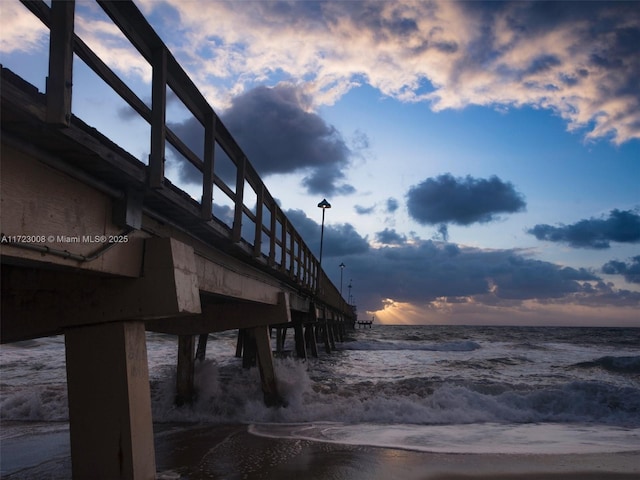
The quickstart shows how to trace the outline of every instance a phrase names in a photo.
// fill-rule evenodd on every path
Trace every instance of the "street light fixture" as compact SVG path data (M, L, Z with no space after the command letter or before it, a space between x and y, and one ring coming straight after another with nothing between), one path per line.
M325 210L331 208L331 204L324 198L317 206L322 209L321 237L320 242L320 249L319 264L317 273L316 284L316 290L319 291L320 289L320 280L322 268L321 265L322 265L323 243L324 230Z
M325 210L331 208L331 204L325 199L323 199L317 206L322 209L322 213L321 236L320 250L319 263L319 269L321 269L323 249L324 222L325 218Z
M339 266L341 270L340 283L340 294L342 297L343 289L343 271L345 267L345 264L343 263L342 262Z

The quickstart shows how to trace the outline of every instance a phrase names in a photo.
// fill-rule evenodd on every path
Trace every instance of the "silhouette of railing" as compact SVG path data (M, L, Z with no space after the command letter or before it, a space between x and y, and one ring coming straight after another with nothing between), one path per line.
M205 223L218 221L216 227L232 243L247 243L246 253L252 260L286 276L289 280L333 306L347 306L345 301L320 267L319 262L277 204L242 150L213 109L136 6L130 1L97 1L108 16L152 68L151 108L74 33L75 1L53 0L51 8L41 0L21 0L24 5L50 29L49 73L46 89L48 123L63 127L71 125L72 65L74 53L140 116L150 125L150 152L147 170L147 184L150 189L166 189L167 180L164 171L167 142L194 167L202 174L201 196L199 212L200 220ZM199 155L183 142L166 122L167 87L173 91L204 129L203 156ZM233 207L233 219L231 227L217 217L213 201L214 185L231 200ZM230 186L214 170L215 158L222 150L236 168L235 186ZM247 187L254 191L256 202L255 211L245 203ZM243 222L248 222L254 228L243 227Z

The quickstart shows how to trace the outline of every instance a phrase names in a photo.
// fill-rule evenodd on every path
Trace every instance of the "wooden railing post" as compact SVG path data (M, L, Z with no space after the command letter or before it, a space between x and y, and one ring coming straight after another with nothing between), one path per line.
M46 86L46 98L47 102L46 117L47 122L59 126L69 126L71 117L73 49L75 0L53 0L51 5L50 26L49 68Z
M295 231L292 230L290 233L290 238L289 261L289 274L291 278L295 278L295 270L296 272L295 263Z
M201 205L201 218L206 221L210 220L212 216L213 188L214 180L215 142L215 129L216 117L211 107L206 113L205 127L204 150L203 191Z
M287 263L287 224L288 222L285 216L281 220L281 270L286 272L287 268L286 269Z
M261 254L262 234L263 224L264 193L264 186L261 181L256 192L257 196L256 214L255 223L254 250L253 251L254 257L259 257Z
M246 168L246 157L242 156L237 164L235 198L234 219L232 233L232 240L235 242L239 242L242 237L242 228L243 206L243 197Z
M268 259L269 265L273 267L275 264L275 257L276 241L277 233L276 235L277 217L276 219L277 211L277 207L276 203L272 198L270 208L270 232L269 239L270 237L269 255Z
M151 151L149 159L148 176L148 182L150 187L155 188L159 188L163 185L164 177L164 164L166 132L166 95L167 73L167 53L164 47L160 47L152 52L153 59L152 64L152 107L151 130Z

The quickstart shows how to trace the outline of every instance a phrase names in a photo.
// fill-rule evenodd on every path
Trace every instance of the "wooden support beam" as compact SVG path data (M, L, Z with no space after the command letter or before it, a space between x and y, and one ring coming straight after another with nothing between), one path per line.
M205 334L200 334L198 339L198 343L196 351L196 360L203 362L206 356L206 350L208 339L209 334L207 333Z
M199 290L193 249L185 244L169 238L151 238L145 240L144 269L141 278L107 278L70 272L2 266L2 320L0 328L2 342L10 342L60 333L66 327L131 319L172 318L201 313Z
M325 307L322 307L322 313L320 323L321 321L322 336L323 342L325 346L326 353L331 353L332 350L329 336L327 318L327 312Z
M68 329L65 334L66 359L72 465L73 479L110 480L114 479L145 480L156 478L156 471L146 344L143 322L116 322Z
M289 298L289 294L281 291L278 296L278 304L276 305L243 302L202 304L201 315L185 317L178 321L168 318L147 321L147 330L179 335L190 333L210 333L239 328L243 329L266 325L286 324L291 322L291 312Z
M274 407L286 406L286 403L279 394L277 384L269 335L267 326L257 327L252 329L252 334L255 340L258 361L258 365L260 372L262 389L264 397L264 401L267 406Z
M252 329L244 329L242 344L243 342L242 357L242 367L245 369L249 369L256 366L256 352L257 350L255 337L254 333Z
M238 329L238 333L236 346L236 350L235 357L238 358L242 358L244 343L245 334L245 330L243 328L239 328L241 329Z
M175 402L177 406L192 403L195 397L194 377L195 359L194 355L195 335L179 335L178 340L177 373L176 380L176 393Z
M307 358L307 351L306 347L305 334L302 322L294 322L294 334L296 349L296 353L297 357L306 360Z
M71 112L73 56L74 21L75 0L53 0L51 5L50 20L49 72L46 84L47 102L46 118L48 123L59 126L69 127L71 118Z
M277 327L276 330L276 352L281 353L284 351L284 347L286 338L287 327Z
M305 334L306 344L311 350L312 355L316 358L318 358L318 353L316 335L315 328L316 328L314 324L308 324L305 328Z

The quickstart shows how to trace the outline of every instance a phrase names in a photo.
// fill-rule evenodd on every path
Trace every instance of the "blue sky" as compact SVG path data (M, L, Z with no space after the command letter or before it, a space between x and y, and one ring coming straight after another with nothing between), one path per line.
M318 252L321 212L315 205L326 196L334 208L326 212L323 269L340 285L340 263L345 263L343 290L349 282L361 317L375 315L378 321L393 323L454 323L574 325L640 325L640 55L640 5L635 2L305 2L135 1L223 120L310 246ZM73 112L144 161L148 153L148 127L76 60ZM112 28L96 3L79 1L75 31L147 102L150 97L150 67ZM43 90L48 35L17 1L0 0L3 25L0 34L1 62ZM168 122L186 143L198 146L202 131L174 99L167 114ZM169 159L168 176L198 199L199 192L178 158Z

